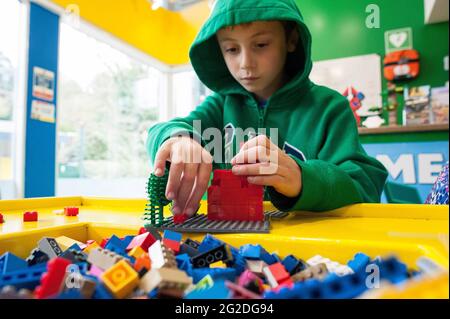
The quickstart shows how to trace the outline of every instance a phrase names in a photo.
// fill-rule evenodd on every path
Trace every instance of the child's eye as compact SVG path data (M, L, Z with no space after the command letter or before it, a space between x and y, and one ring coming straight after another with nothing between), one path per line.
M266 43L258 43L257 46L259 48L263 48L269 45Z
M229 48L225 49L225 52L230 53L236 53L237 51L237 49L235 48Z

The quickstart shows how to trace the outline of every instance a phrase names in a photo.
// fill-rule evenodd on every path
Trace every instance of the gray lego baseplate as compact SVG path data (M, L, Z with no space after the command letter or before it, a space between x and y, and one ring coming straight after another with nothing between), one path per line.
M181 232L198 233L270 233L270 219L280 219L286 217L288 213L277 211L271 211L265 213L264 221L226 221L208 220L207 215L205 214L197 214L187 220L181 224L174 224L172 216L165 219L161 227L155 227L156 229L163 230L169 230Z

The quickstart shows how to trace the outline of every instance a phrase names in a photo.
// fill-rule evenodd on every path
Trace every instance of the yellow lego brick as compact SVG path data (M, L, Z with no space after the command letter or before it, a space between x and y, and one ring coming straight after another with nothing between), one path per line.
M122 260L116 264L101 275L103 282L106 287L114 296L116 298L122 299L131 293L139 283L139 277L135 270L132 268L126 260Z
M212 268L225 268L227 267L225 263L223 261L220 261L216 262L212 264L211 263L209 267Z
M55 238L56 241L62 250L64 251L66 250L73 245L76 244L81 248L83 249L86 245L83 243L68 237L64 236L60 236L60 237Z
M87 246L83 251L84 252L88 254L92 251L90 250L100 247L97 242L93 242L93 243Z
M144 254L145 253L146 253L140 246L136 246L136 247L132 249L132 250L128 252L128 255L133 257L137 259L138 258Z

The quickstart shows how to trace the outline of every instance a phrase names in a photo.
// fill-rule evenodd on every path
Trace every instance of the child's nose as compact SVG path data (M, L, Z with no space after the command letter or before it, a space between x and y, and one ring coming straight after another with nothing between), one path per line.
M241 69L246 70L251 69L255 67L255 61L250 51L251 50L243 50L242 52L241 65Z

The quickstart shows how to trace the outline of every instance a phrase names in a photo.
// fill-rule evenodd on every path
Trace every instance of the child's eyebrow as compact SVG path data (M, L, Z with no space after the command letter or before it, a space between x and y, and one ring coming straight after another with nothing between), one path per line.
M270 31L261 31L252 35L251 38L254 38L261 35L270 35L273 33ZM228 41L236 41L238 40L230 37L227 37L225 38L220 39L220 43Z

